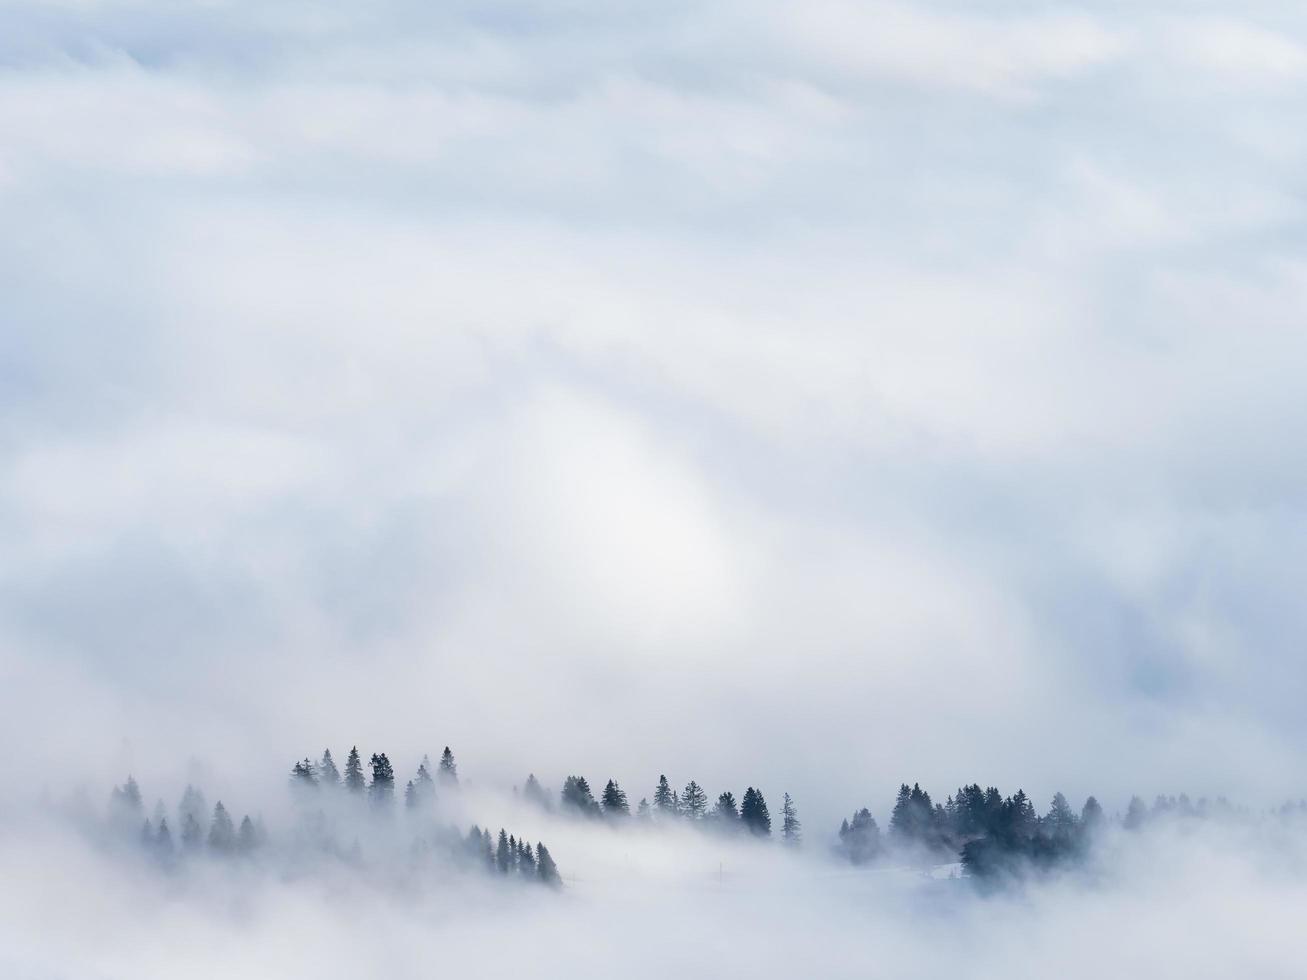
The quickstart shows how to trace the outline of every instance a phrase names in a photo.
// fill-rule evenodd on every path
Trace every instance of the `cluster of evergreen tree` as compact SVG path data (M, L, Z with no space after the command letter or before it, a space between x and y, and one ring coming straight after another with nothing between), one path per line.
M469 831L464 844L466 855L473 861L482 863L488 871L504 876L511 876L530 881L536 881L552 887L561 887L562 880L556 865L546 846L538 841L534 850L528 842L518 839L501 828L496 841L488 829L484 830L474 825Z
M221 857L251 855L265 844L267 836L261 819L244 815L237 826L223 802L217 800L210 814L202 791L187 785L178 806L176 817L180 824L180 831L176 841L167 819L167 811L162 799L156 803L152 817L145 817L142 794L135 779L129 775L125 783L113 789L110 802L111 818L120 826L139 825L139 840L147 851L166 861L181 855L193 855L204 852Z
M772 835L772 819L762 791L749 786L738 806L733 793L724 790L710 808L707 792L693 779L679 792L672 787L665 775L661 774L652 794L652 801L643 797L637 805L634 817L639 821L680 821L724 832L743 832L763 839ZM617 825L633 816L626 793L614 779L608 780L597 800L585 776L568 775L560 792L559 804L562 812L589 818L610 820ZM782 809L781 837L788 844L797 846L802 840L801 822L793 799L786 792ZM526 781L523 791L524 798L549 809L549 795L532 773Z
M188 784L177 809L176 819L181 823L180 839L175 843L162 800L157 804L153 819L145 818L142 794L136 780L130 775L124 784L113 789L110 802L110 815L121 830L138 825L140 841L149 853L164 859L202 851L219 857L253 854L265 845L268 837L260 818L243 817L238 826L220 800L209 813L203 792ZM366 768L357 747L352 747L341 772L328 748L316 762L307 757L291 765L289 783L299 805L301 839L306 832L314 850L322 849L355 863L362 857L357 838L351 849L342 850L330 841L324 794L338 794L342 803L353 798L376 814L394 810L396 780L393 766L385 753L372 753ZM414 851L429 851L434 843L491 872L559 887L562 879L552 855L541 841L533 846L501 829L497 843L486 830L474 826L465 837L453 828L422 835L413 841ZM444 792L458 786L457 768L452 751L447 746L436 766L424 755L413 779L407 782L404 792L405 810L416 811L436 802L438 784Z
M874 861L888 851L923 860L960 860L967 875L989 882L1034 871L1069 865L1085 859L1096 833L1106 822L1104 812L1094 796L1089 796L1077 814L1061 792L1055 794L1046 812L1041 815L1023 789L1005 797L997 788L973 784L961 787L942 804L933 802L929 794L918 785L901 784L892 808L886 840L868 809L862 808L841 823L834 851L854 865ZM1194 819L1235 813L1235 809L1223 798L1193 802L1184 796L1158 796L1150 808L1140 797L1133 797L1119 825L1130 831L1160 819Z

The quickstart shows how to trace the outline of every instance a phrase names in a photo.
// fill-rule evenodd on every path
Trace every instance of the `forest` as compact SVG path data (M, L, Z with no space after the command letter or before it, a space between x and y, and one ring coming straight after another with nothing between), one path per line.
M1102 830L1111 825L1129 833L1161 818L1190 821L1246 815L1223 797L1193 801L1186 795L1157 796L1151 807L1135 795L1123 815L1108 816L1095 797L1089 796L1077 811L1059 791L1042 814L1022 788L1005 796L996 786L963 785L938 804L920 785L903 783L893 801L884 834L869 808L857 809L811 851L854 867L895 866L922 869L956 864L953 874L987 891L1086 863ZM448 745L434 765L426 755L401 791L387 753L372 753L366 765L356 745L339 768L329 748L317 760L306 757L290 765L287 782L295 818L283 834L299 851L326 855L355 866L367 863L354 820L361 820L384 840L408 839L411 854L436 855L458 869L559 888L564 879L548 847L500 827L497 833L473 823L465 832L438 820L440 797L460 792L458 767ZM714 801L695 779L678 790L661 774L650 793L632 807L627 793L615 779L608 779L597 797L585 776L569 774L555 795L531 773L512 795L554 816L632 832L673 825L762 843L772 839L795 851L806 843L795 799L783 793L776 826L763 792L750 784L738 801L731 790L721 791ZM120 840L133 835L143 853L165 866L197 858L256 861L272 836L261 814L234 816L220 799L210 809L203 789L188 784L172 812L161 799L147 816L143 792L131 775L110 794L109 823ZM1281 806L1280 817L1307 815L1307 801ZM339 831L356 828L348 841Z

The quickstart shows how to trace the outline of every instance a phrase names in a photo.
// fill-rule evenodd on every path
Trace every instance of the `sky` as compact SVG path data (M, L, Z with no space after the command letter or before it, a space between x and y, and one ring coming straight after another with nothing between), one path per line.
M795 795L812 834L865 805L883 821L900 781L943 794L971 781L1123 807L1132 793L1225 794L1258 807L1303 795L1307 774L1306 570L1307 268L1307 14L1299 3L1131 2L482 3L0 2L0 724L13 772L0 800L85 779L100 793L128 773L171 786L190 772L280 787L291 761L325 748L388 752L402 775L449 743L472 781L505 788L535 772L552 787L573 771L647 795L657 779Z

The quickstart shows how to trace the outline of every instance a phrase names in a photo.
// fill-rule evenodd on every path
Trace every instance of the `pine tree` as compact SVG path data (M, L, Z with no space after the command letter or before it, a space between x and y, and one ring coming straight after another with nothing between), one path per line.
M370 800L377 806L388 806L393 799L394 791L394 780L393 769L385 753L372 754L370 761L372 772L372 781L369 787Z
M630 810L626 794L613 779L609 779L602 795L602 802L604 815L610 818L624 818L630 816Z
M356 746L353 746L347 758L344 776L344 785L351 794L363 794L366 784L359 753Z
M1147 811L1143 800L1137 796L1132 796L1123 823L1125 829L1132 830L1141 827L1147 818Z
M801 842L802 835L801 830L801 823L798 817L796 808L790 795L787 791L783 797L782 818L782 838L787 845L798 846Z
M178 814L183 826L183 839L185 835L185 821L187 816L192 817L198 827L207 817L209 812L204 795L201 791L188 784L185 789L178 807Z
M425 754L419 766L414 784L418 803L431 803L436 797L434 780L431 774L432 766L428 757Z
M340 774L335 764L329 749L325 749L318 765L318 776L320 784L328 788L337 788L340 783Z
M316 789L318 785L318 778L315 766L306 757L303 761L298 761L293 765L290 778L293 787L300 789Z
M739 829L740 825L740 814L733 793L727 791L720 794L712 811L712 820L714 825L720 829L731 831Z
M458 784L457 769L452 751L447 745L443 751L439 765L439 777L442 783L453 786Z
M1064 795L1060 792L1056 792L1052 800L1049 812L1044 819L1043 825L1049 836L1061 839L1069 839L1076 829L1076 818Z
M538 874L536 860L530 844L523 842L521 846L520 858L518 864L519 873L524 877L531 878L537 878Z
M643 821L648 821L651 817L652 809L647 798L641 798L637 808L637 819Z
M839 833L839 852L848 860L855 865L869 862L878 856L881 848L879 828L868 810L864 808L855 813L851 822L847 820L843 821Z
M889 826L889 834L891 839L899 843L906 843L912 835L911 798L911 788L905 783L900 786L891 814Z
M691 780L686 786L681 798L681 809L684 815L691 821L698 821L704 817L707 807L707 795L695 780Z
M150 818L145 818L140 834L140 842L147 849L152 848L155 842L155 833Z
M245 815L240 823L237 838L237 850L243 854L250 854L259 846L260 836L253 822L249 816Z
M508 874L511 864L511 854L509 842L505 830L501 828L498 838L498 843L496 853L496 864L498 869L501 874Z
M768 808L762 793L752 787L748 787L741 802L740 819L745 828L753 835L763 837L770 836L771 830L771 822Z
M594 799L590 788L586 779L581 776L573 775L566 778L561 793L561 801L563 809L580 815L591 816L600 816L600 808L598 802Z
M419 802L419 795L417 790L413 781L409 780L406 785L405 792L405 806L407 810L412 811L418 808Z
M1080 818L1080 825L1084 831L1091 833L1099 829L1103 822L1103 810L1095 797L1089 796L1083 806Z
M220 800L215 805L208 838L208 845L210 849L220 854L230 853L235 845L235 831L231 818Z
M523 794L528 801L548 810L549 805L548 795L532 772L528 777L525 784Z
M203 836L200 824L192 813L186 812L182 819L181 841L183 850L190 852L198 851L201 845Z
M559 873L550 853L543 843L538 842L536 847L537 857L537 872L540 881L552 887L560 887L562 883Z
M675 793L671 788L665 775L660 775L658 784L655 790L653 798L653 806L656 813L659 817L672 817L677 815L678 803Z
M166 857L171 857L173 853L173 843L169 827L166 818L161 818L158 824L155 840L156 846L160 854Z

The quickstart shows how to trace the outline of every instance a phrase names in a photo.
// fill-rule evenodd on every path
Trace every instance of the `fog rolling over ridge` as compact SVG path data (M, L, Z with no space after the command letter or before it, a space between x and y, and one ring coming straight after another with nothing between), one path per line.
M1300 976L1303 814L1307 785L1307 522L1306 141L1307 11L1300 2L907 0L663 3L416 2L0 0L0 745L0 977L737 975ZM363 783L330 796L322 747L342 770L356 742ZM802 822L802 846L781 841L786 794ZM436 776L446 742L459 754L456 792ZM560 880L540 876L542 841Z

